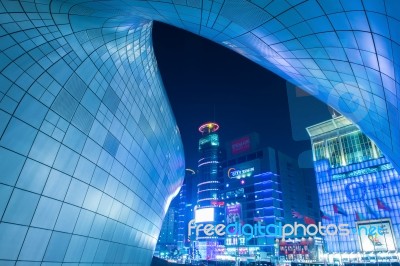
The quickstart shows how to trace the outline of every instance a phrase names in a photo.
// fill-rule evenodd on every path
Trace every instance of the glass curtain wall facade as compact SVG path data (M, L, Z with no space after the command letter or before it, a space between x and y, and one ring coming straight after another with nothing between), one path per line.
M228 225L233 223L254 225L259 223L264 226L271 224L276 224L279 222L284 222L282 200L279 178L275 173L267 172L262 172L258 169L248 175L232 179L228 177L225 182L225 188L221 197L226 206L226 211L225 224ZM234 235L225 237L225 250L228 255L235 256L253 257L258 251L267 252L271 255L274 255L275 249L275 236L262 236L256 231L254 237L248 239L243 235ZM241 165L234 166L239 170Z
M179 196L178 211L178 216L177 245L178 250L183 252L187 238L187 228L188 222L186 208L187 201L186 196L187 193L186 182L184 182L179 193L178 198Z
M365 232L351 232L349 236L329 235L325 236L326 251L331 252L343 253L373 251L382 252L393 251L393 245L397 248L400 243L400 193L398 189L400 184L400 177L392 165L383 155L373 142L360 131L360 129L343 116L340 116L307 128L312 144L316 177L322 216L323 225L334 224L348 224L351 230L357 230L359 224L364 223L368 224L386 219L391 222L393 237L390 231L379 239L375 240L374 250L365 250L369 242L362 237ZM394 244L390 244L392 237ZM371 241L373 236L368 235Z
M225 143L226 157L221 163L222 170L221 175L224 179L224 184L220 204L225 204L225 225L233 223L256 225L260 224L266 226L272 224L291 224L295 222L305 224L307 219L315 221L319 221L319 211L316 184L310 176L305 174L298 168L296 160L270 147L260 148L260 136L254 132ZM225 237L225 247L221 248L222 254L227 253L232 257L253 257L261 251L264 257L277 255L276 241L277 237L272 235L263 236L255 231L255 237L246 240L244 233ZM303 217L294 218L292 213L294 209ZM294 238L299 236L290 236Z
M198 190L197 193L197 203L198 207L212 207L211 201L218 200L218 194L220 183L218 179L219 158L219 137L216 132L220 126L214 123L207 123L209 124L202 125L199 129L203 136L199 141L199 152L200 158L198 162L198 179L199 183L197 185Z
M0 58L0 222L0 265L62 263L101 265L109 264L150 265L164 217L172 198L178 193L185 171L183 148L177 126L160 77L152 47L151 33L152 23L143 21L130 22L132 27L122 28L107 25L94 18L90 26L78 16L82 9L71 2L47 2L1 1L0 6Z
M179 241L179 207L176 201L172 206L170 206L164 219L161 229L156 249L158 250L160 254L163 253L168 256L172 255L175 253L177 253Z
M202 223L207 222L215 225L221 222L223 208L215 206L214 202L219 200L219 192L221 184L218 176L219 168L219 158L220 148L219 137L217 133L220 125L210 122L200 126L199 130L203 136L199 140L199 154L198 169L197 200L197 204L195 208L195 219L196 223ZM222 240L222 237L212 236L206 236L202 231L196 238L199 251L203 259L211 259L215 258L216 254L215 250Z

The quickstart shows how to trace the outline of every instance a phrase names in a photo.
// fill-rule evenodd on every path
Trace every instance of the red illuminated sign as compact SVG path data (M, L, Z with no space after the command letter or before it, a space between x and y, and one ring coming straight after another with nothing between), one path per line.
M249 136L245 136L245 137L238 139L232 142L231 146L232 150L232 154L237 154L250 150L251 146L250 143L250 138Z
M224 201L211 201L211 204L214 206L223 206L225 204Z

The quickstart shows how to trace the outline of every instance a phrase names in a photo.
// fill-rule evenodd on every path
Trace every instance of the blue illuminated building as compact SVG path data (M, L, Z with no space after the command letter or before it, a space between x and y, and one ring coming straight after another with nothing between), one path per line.
M220 148L219 136L217 132L219 128L218 124L212 122L208 122L199 127L199 132L203 135L199 140L199 154L197 180L197 204L195 208L195 222L198 224L210 223L215 225L222 222L224 211L223 206L216 205L215 202L219 201L219 194L221 184L218 173L220 170L219 162ZM216 248L223 242L223 238L215 235L213 236L208 236L203 233L205 232L201 232L196 238L196 245L203 259L215 259L216 253Z
M186 207L187 201L186 197L187 193L187 187L186 182L187 172L186 170L185 180L177 197L179 197L178 210L178 217L177 242L177 246L178 250L183 250L187 241L187 235L188 237L187 231L188 217Z
M198 190L197 197L197 202L198 208L205 208L214 206L210 203L213 201L218 200L218 192L220 187L220 183L218 179L219 161L220 146L218 133L219 125L210 122L203 125L199 128L200 133L201 131L202 136L199 140L199 149L198 172L198 182L197 186Z
M179 241L180 234L179 225L179 197L176 197L171 203L166 214L161 228L160 233L157 244L156 249L158 255L164 254L168 257L173 254L178 250L180 242Z
M349 236L325 235L326 251L331 252L380 252L395 251L399 245L400 235L400 194L399 187L400 178L393 166L385 157L376 144L360 131L359 127L344 117L339 115L330 120L308 127L307 130L311 138L317 184L323 225L334 224L348 224L351 229L358 229L357 224L384 223L381 221L389 221L385 226L389 228L387 234L374 240L376 245L370 246L374 236L370 235L368 239L353 232Z
M346 1L295 1L291 0L269 1L82 1L0 1L0 264L33 263L115 264L150 265L163 220L171 200L178 192L183 180L185 167L183 149L178 128L164 89L153 51L151 31L154 20L169 24L209 39L238 53L289 81L339 111L358 125L369 138L373 140L396 168L400 171L400 92L400 7L397 1L384 0ZM394 215L398 210L392 205ZM339 163L332 158L335 167Z
M251 225L258 224L265 225L282 223L281 224L305 223L303 219L294 218L292 214L293 208L307 218L319 221L318 201L315 183L312 176L306 175L298 168L296 160L271 147L261 148L258 133L252 133L226 143L226 159L221 162L222 170L221 174L224 180L224 188L222 192L221 199L225 206L225 224L238 223ZM225 249L229 255L234 256L238 255L252 257L258 252L271 255L276 255L276 236L263 236L257 235L247 241L243 235L238 236L227 236L225 240Z
M279 178L275 173L267 172L252 171L250 174L225 181L226 187L223 194L223 200L226 209L226 213L225 221L227 225L233 223L254 225L259 224L263 225L274 224L280 222L284 223L282 197L281 187L279 182ZM225 241L225 247L228 254L235 256L237 253L242 256L254 256L256 252L260 251L267 252L273 256L276 247L274 247L276 236L261 236L255 231L255 236L247 241L244 235L233 236L226 236ZM239 247L239 253L237 250Z
M188 196L192 196L191 191L187 191L189 190L195 176L195 172L190 169L185 169L185 178L178 195L172 200L164 219L161 229L156 248L155 256L163 258L176 259L182 255L187 254L187 250L189 247L190 241L190 237L188 237L188 224L191 219L193 219L193 213L191 210L193 207Z

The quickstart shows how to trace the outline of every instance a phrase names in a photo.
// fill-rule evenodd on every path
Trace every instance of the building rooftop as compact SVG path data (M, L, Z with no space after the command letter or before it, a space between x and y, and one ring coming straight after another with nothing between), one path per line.
M306 128L307 131L310 137L312 138L316 136L320 135L336 130L340 128L343 128L347 126L354 125L350 120L343 116L338 116L331 119L317 124Z

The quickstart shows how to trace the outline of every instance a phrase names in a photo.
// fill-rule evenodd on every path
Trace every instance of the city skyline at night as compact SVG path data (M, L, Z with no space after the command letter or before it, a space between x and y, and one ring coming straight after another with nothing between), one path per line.
M243 135L258 131L262 137L262 145L277 148L294 157L305 151L310 149L309 140L306 136L301 139L296 138L297 131L304 131L300 134L307 135L305 127L329 118L330 116L327 106L312 96L301 92L292 85L286 83L283 79L271 72L266 71L258 65L239 55L221 46L203 38L162 23L155 23L153 33L155 53L168 96L175 114L185 148L185 157L188 167L195 167L197 163L196 138L198 125L205 121L215 121L221 123L222 141L231 141L239 135ZM316 111L310 115L303 107L307 107ZM305 121L305 125L300 127L292 125ZM176 62L172 67L168 62L172 59ZM295 90L294 94L287 95L287 91ZM308 157L311 166L311 152Z

